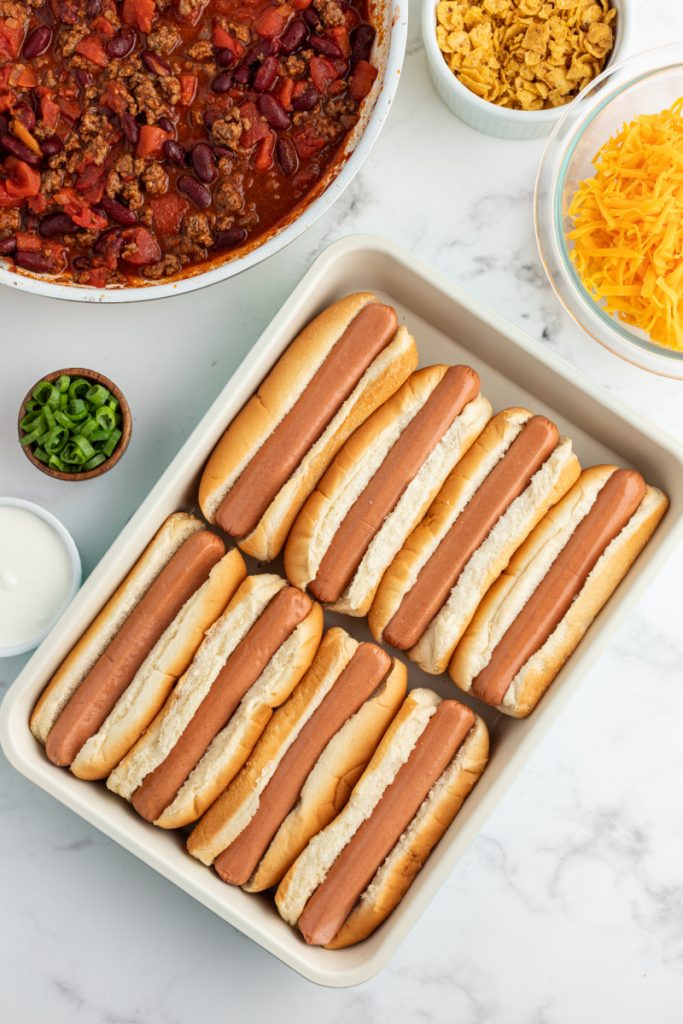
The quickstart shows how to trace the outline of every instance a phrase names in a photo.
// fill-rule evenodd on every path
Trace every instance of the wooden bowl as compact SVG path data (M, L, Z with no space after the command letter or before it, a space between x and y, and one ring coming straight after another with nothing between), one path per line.
M132 416L126 399L118 387L106 376L90 369L76 367L62 369L43 375L31 387L22 402L18 417L18 434L20 439L23 433L19 425L26 414L26 404L31 399L33 389L43 380L52 381L63 375L83 378L106 387L119 402L121 417L121 427L122 435L112 455L96 468L83 472L67 473L51 468L39 460L30 449L32 446L22 446L22 450L31 463L42 472L53 478L69 482L85 481L98 477L112 469L119 461L128 447L132 431Z

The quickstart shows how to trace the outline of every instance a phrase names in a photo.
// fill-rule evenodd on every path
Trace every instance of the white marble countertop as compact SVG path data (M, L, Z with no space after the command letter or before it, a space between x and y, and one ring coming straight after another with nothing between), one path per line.
M683 573L683 551L678 552L593 668L582 689L383 975L355 990L324 990L307 983L23 778L0 757L0 907L0 1017L9 1024L195 1024L202 1021L276 1020L355 1024L384 1020L457 1024L565 1024L602 1022L680 1024L683 1012L683 828L677 787L683 773L683 653L679 582ZM534 242L530 201L542 142L503 142L480 135L455 120L433 93L419 40L415 7L404 75L388 124L364 169L337 205L300 240L262 266L207 291L142 305L90 308L0 290L0 491L33 499L52 509L73 532L90 571L314 257L330 241L356 230L385 233L470 290L679 438L683 438L683 385L646 376L601 350L565 317L545 280ZM136 412L135 437L121 467L84 493L36 473L11 440L17 405L28 384L58 365L95 365L120 383ZM683 16L678 0L633 0L639 48L683 38ZM4 691L26 660L0 661L0 682Z

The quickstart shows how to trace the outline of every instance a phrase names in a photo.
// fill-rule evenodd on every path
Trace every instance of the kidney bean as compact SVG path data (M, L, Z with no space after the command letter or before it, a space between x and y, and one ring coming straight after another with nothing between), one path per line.
M120 228L114 227L107 230L101 233L95 242L93 248L94 252L99 255L111 255L118 256L123 248L124 240Z
M376 34L375 29L371 26L367 24L361 24L352 30L349 36L351 51L351 59L354 63L360 60L369 60Z
M14 258L16 264L24 269L38 273L49 273L54 269L51 260L46 256L39 252L31 251L19 251Z
M108 56L115 59L122 59L128 56L135 47L136 39L135 33L131 30L126 30L114 36L107 41L105 49Z
M310 6L304 10L303 17L306 22L311 28L315 28L319 26L321 22L320 17L315 9L311 6Z
M38 216L32 213L26 212L23 217L23 224L24 230L29 232L37 230L38 220Z
M263 93L259 98L258 105L261 112L265 117L271 127L277 130L284 130L290 126L290 117L276 98L269 93Z
M159 76L166 76L171 74L171 68L169 64L155 53L149 50L144 50L141 55L142 61L150 72Z
M129 227L137 224L137 214L128 207L114 199L105 195L100 202L102 208L110 219L123 226Z
M176 127L173 121L169 117L163 116L158 119L158 126L171 135L176 136Z
M55 212L42 217L38 225L38 233L44 238L50 238L57 235L72 234L77 232L79 228L67 214L59 212Z
M301 94L292 99L292 106L295 111L309 111L315 108L319 100L319 95L314 86L309 84Z
M309 43L310 47L316 52L322 55L330 58L339 59L343 58L343 52L337 43L329 37L313 34L310 38Z
M229 68L236 62L236 56L234 52L228 48L220 48L216 50L216 62L220 67Z
M93 20L101 14L101 0L87 0L86 9L86 16L88 20Z
M50 47L53 33L51 27L47 25L41 25L29 33L24 42L22 50L22 56L26 59L33 59L45 53Z
M13 155L31 166L37 166L39 163L39 157L23 143L10 134L5 134L0 137L0 145Z
M178 166L186 166L186 150L175 140L167 140L164 144L164 153L168 161Z
M211 84L212 91L220 94L228 91L232 88L234 79L232 75L228 73L222 73L214 78Z
M17 246L16 237L12 235L0 241L0 255L7 255L15 251Z
M243 58L243 64L249 67L259 63L267 57L278 52L279 52L279 41L272 39L264 39L251 45L246 52Z
M72 268L77 272L85 271L90 269L92 264L90 259L84 256L78 256L72 260Z
M0 135L6 135L9 131L9 118L4 114L0 114Z
M256 91L261 92L267 92L273 85L278 75L278 64L277 59L273 56L268 56L261 65L255 75L253 86Z
M250 69L245 65L237 68L234 74L234 78L235 82L242 85L246 85L249 83L250 75Z
M210 191L206 185L187 175L182 175L177 182L177 188L186 195L194 204L198 209L206 209L211 205L212 199Z
M229 229L217 232L215 238L213 248L219 249L232 248L240 244L245 241L247 237L247 232L245 228L234 227Z
M92 84L93 80L93 76L88 70L83 68L76 69L76 77L80 85L84 88Z
M215 180L217 173L215 158L212 150L208 143L200 142L193 147L191 154L191 160L193 169L197 177L200 181L208 184Z
M44 138L40 143L41 152L48 158L60 153L63 148L63 141L56 135L52 135Z
M303 47L308 40L309 36L309 30L305 22L299 19L295 19L289 24L280 38L280 44L281 52L286 55L290 55Z
M133 116L126 111L122 111L119 116L119 120L125 137L130 144L134 146L137 144L139 136L139 125Z
M298 164L298 158L296 150L292 142L287 138L278 138L275 148L275 154L276 160L282 171L287 176L291 176L297 170Z
M14 108L14 113L18 120L30 131L32 131L36 123L36 117L34 111L28 106L23 104Z

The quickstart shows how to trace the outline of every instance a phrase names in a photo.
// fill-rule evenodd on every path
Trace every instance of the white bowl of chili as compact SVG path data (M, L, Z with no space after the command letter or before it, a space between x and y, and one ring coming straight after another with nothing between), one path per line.
M109 13L125 19L112 29L111 18L83 23L87 33L66 63L77 88L31 101L31 90L40 87L44 71L54 66L59 31L50 7L28 14L14 45L13 106L0 118L0 283L41 295L87 302L127 302L188 292L232 277L285 247L327 210L356 175L379 135L396 91L406 45L407 9L397 1L332 0L313 6L309 0L293 0L288 9L260 0L250 8L249 24L226 23L211 0L197 0L195 23L174 24L174 13L150 14L133 1ZM97 103L83 114L80 89L95 90ZM122 63L146 74L145 83L121 73ZM272 177L265 188L259 173Z

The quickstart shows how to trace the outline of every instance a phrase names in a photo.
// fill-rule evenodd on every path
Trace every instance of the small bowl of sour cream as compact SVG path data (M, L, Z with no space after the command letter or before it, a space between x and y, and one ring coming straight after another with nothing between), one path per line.
M71 535L56 517L40 506L22 499L0 496L0 658L16 656L27 652L38 646L67 607L80 586L82 569L79 554Z

